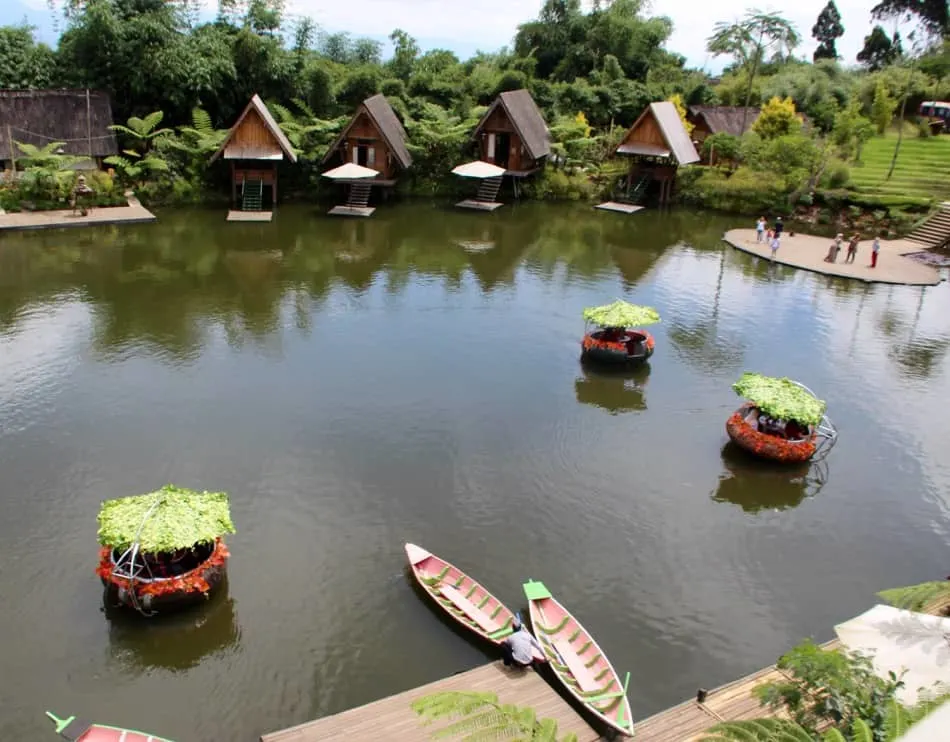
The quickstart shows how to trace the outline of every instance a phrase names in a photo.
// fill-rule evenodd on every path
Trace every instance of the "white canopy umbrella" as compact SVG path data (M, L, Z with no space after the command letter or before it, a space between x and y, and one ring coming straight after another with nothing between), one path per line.
M478 178L482 179L487 178L499 177L505 174L505 169L484 161L477 160L455 167L452 171L452 173L463 177Z
M379 174L379 171L352 163L347 163L343 165L323 173L323 177L334 179L357 179L372 178Z
M857 617L836 626L834 630L847 650L860 652L871 657L876 674L885 679L890 670L899 676L906 670L903 676L904 686L897 694L899 700L908 705L916 704L921 690L933 693L936 685L950 687L950 619L898 609L881 603Z

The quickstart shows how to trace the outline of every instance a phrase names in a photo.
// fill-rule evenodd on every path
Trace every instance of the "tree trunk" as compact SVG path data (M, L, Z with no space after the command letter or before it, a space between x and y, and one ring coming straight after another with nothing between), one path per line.
M746 93L741 122L740 137L745 133L749 105L751 98L752 89L755 76L759 65L759 61L762 53L762 42L764 31L760 35L755 52L752 69L750 73L750 77Z
M904 120L906 104L909 92L909 84L902 99L899 121L899 127L898 138L888 173L887 172L886 180L890 179L895 169L902 140L904 128Z

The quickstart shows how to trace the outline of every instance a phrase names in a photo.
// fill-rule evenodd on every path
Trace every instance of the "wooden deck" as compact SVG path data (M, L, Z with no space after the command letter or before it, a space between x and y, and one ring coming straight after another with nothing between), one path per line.
M226 222L272 222L273 213L270 211L244 211L230 210L227 215Z
M773 665L708 692L703 702L694 699L682 703L635 724L634 734L637 742L692 742L702 738L704 732L720 722L780 716L769 708L762 706L753 694L753 689L759 685L787 677ZM840 642L836 639L822 645L825 650L840 648Z
M6 213L0 213L0 231L27 230L96 226L127 223L146 223L155 221L157 217L146 209L134 197L129 199L129 206L105 207L92 207L85 216L71 210L58 210Z
M370 217L374 212L376 207L362 207L354 206L338 205L329 210L328 214L338 216L347 216Z
M645 208L642 206L632 204L609 201L597 205L593 208L627 214L632 214Z
M420 719L411 709L412 701L428 694L443 691L490 691L496 693L501 702L535 709L539 718L557 719L560 735L573 731L581 742L595 742L601 738L545 680L534 671L508 670L499 661L340 713L262 736L260 742L378 742L427 742L439 725L424 727Z
M493 211L503 206L503 203L497 202L480 201L473 199L469 199L456 203L456 207L485 211Z

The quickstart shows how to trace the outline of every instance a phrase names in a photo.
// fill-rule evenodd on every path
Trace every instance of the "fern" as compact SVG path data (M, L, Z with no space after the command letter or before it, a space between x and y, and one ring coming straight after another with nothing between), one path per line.
M899 608L915 611L922 611L931 606L946 601L950 601L950 581L932 581L910 586L889 589L879 592L879 596L889 603Z
M281 104L274 102L268 104L268 109L274 113L279 124L295 124L296 122L295 117L291 111Z
M791 721L775 719L755 719L722 723L714 726L701 738L700 742L813 742L813 738L800 726Z
M192 122L194 130L203 136L212 136L214 132L211 118L207 111L199 107L195 107L192 111Z

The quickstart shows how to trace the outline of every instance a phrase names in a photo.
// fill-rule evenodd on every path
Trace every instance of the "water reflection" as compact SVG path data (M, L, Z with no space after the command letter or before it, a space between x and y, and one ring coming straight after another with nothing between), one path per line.
M126 609L115 608L104 600L104 611L109 622L109 638L111 655L120 665L136 674L156 667L177 672L197 666L201 661L217 653L236 649L240 643L240 629L236 621L234 601L228 594L228 584L226 579L220 590L205 604L152 619L146 619Z
M825 483L827 472L826 464L820 463L791 467L787 467L753 457L730 441L723 448L721 453L722 463L726 471L720 477L717 486L710 495L714 501L731 503L740 507L747 513L757 513L763 510L783 510L795 508L807 497L817 494Z
M623 412L641 411L647 409L645 389L650 373L650 367L648 363L634 369L612 369L594 366L588 363L582 362L581 367L582 376L575 379L575 395L578 402L605 410L614 415Z

